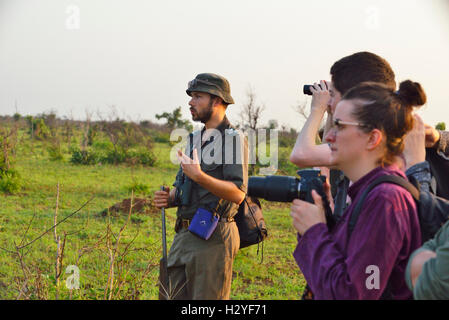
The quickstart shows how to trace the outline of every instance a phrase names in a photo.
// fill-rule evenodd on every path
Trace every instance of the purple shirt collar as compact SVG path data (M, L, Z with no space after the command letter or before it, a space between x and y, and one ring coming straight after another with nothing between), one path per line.
M406 179L406 177L404 173L398 169L397 165L394 164L384 167L379 166L374 169L361 178L351 185L348 189L348 194L353 202L360 190L376 179L377 177L384 174L399 175Z

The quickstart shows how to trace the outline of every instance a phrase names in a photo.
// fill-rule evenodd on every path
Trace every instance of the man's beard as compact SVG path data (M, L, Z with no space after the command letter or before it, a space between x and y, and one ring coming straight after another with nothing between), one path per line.
M209 121L212 115L213 111L213 101L211 100L208 105L207 109L202 111L203 112L197 112L196 110L194 111L198 113L195 115L192 114L192 120L195 121L200 121L200 122L205 124L208 120Z

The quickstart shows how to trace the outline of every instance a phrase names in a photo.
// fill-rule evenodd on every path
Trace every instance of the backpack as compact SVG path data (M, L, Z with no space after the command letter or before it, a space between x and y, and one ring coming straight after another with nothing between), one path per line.
M240 239L240 249L262 242L268 235L266 226L262 211L261 205L259 200L255 197L245 196L244 201L240 205L237 213L234 218L236 222L239 231Z
M357 221L364 201L369 192L377 185L385 182L395 184L401 186L411 193L417 205L419 221L421 230L422 242L423 243L432 238L441 227L449 218L449 201L443 198L437 196L429 192L421 192L415 179L411 180L414 184L401 177L393 175L383 175L370 184L365 190L356 204L350 219L349 230L350 234L354 229Z

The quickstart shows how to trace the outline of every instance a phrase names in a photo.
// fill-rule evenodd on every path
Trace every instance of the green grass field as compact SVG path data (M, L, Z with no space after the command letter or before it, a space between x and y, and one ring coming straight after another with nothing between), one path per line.
M136 197L150 197L162 184L171 185L178 167L169 161L170 145L156 142L153 149L157 159L155 167L100 165L87 166L70 164L70 154L64 152L64 160L51 161L43 144L35 141L31 152L30 140L22 139L18 145L14 168L22 175L23 187L17 195L0 195L0 281L0 299L28 299L158 299L157 283L161 253L161 223L160 212L151 208L143 212L132 212L129 221L127 213L111 214L102 214L106 209L123 200L131 197L130 186L137 182L148 186L147 194L137 194ZM269 234L263 246L263 263L261 263L262 245L259 254L257 245L240 250L234 263L231 299L298 299L306 283L291 255L296 245L296 237L289 213L289 204L262 203ZM57 247L52 230L23 249L16 249L36 238L52 226L55 212L57 188L59 182L58 222L66 217L94 197L85 207L57 227L57 233L65 242L59 284L56 285L55 267ZM68 290L66 280L71 276L64 271L70 264L79 267L80 289ZM167 209L168 246L174 237L175 209ZM108 290L108 279L111 269L111 255L114 255L112 290ZM120 229L126 225L118 240ZM290 150L283 150L281 154L287 154Z

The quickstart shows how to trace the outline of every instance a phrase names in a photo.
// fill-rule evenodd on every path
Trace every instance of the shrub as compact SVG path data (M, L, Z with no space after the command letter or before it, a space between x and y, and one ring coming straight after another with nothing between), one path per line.
M49 154L50 160L54 161L58 161L63 160L63 155L60 148L61 147L57 147L51 146L48 148L48 152Z
M98 161L98 155L92 150L83 150L76 149L72 150L72 156L70 160L71 163L76 164L89 165L96 164Z
M101 162L107 163L110 164L119 164L125 162L126 158L126 154L122 151L117 149L118 150L113 150L109 151L101 158Z
M290 151L289 149L280 148L279 150L278 165L279 173L285 175L287 175L296 176L296 172L299 168L295 165L289 161Z
M136 181L134 180L131 185L127 186L126 189L129 192L133 191L135 195L136 194L142 194L144 195L149 193L150 191L150 185Z
M436 126L435 128L439 130L445 131L446 130L446 126L445 122L439 122Z
M11 169L7 171L0 171L0 191L4 193L11 194L18 193L21 189L22 183L20 175L17 171Z
M49 156L50 160L55 161L63 160L63 153L61 149L61 145L59 140L57 139L53 139L47 149Z
M83 151L78 149L72 149L72 156L70 162L74 164L91 165L99 163L104 163L117 165L118 164L125 163L133 165L136 164L140 164L146 166L152 166L156 163L156 158L152 152L146 149L131 150L126 153L120 149L114 150L107 143L103 144L94 143L94 148Z
M169 133L161 132L154 132L153 134L153 138L155 142L164 143L170 143L170 135Z
M128 153L127 158L127 162L129 162L143 165L148 166L152 166L156 163L156 158L152 152L148 150L139 150L135 151L133 150Z

